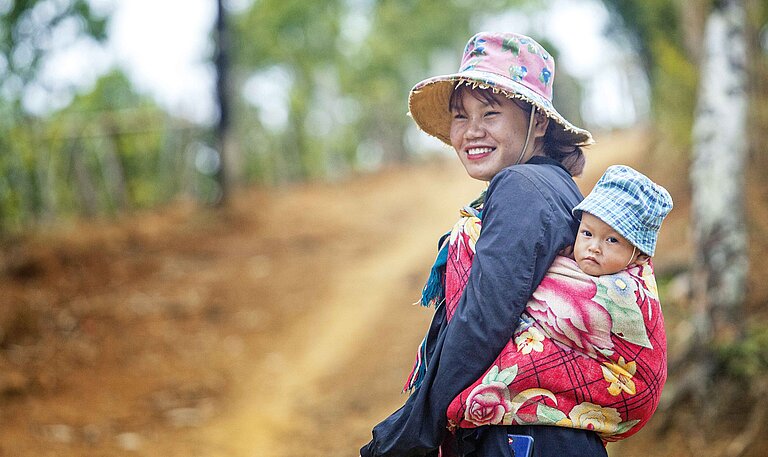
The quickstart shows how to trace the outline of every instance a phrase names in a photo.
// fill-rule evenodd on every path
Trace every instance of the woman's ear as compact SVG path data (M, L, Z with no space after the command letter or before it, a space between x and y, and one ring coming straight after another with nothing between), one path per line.
M534 138L542 137L545 135L550 121L549 117L539 110L537 110L535 114L534 125Z

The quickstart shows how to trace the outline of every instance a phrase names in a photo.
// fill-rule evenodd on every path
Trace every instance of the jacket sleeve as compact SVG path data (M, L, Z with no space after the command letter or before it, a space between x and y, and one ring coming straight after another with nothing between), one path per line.
M512 336L528 299L541 280L558 251L574 239L569 227L570 213L559 214L534 179L509 167L498 174L489 187L484 208L483 225L467 286L451 322L441 329L428 362L427 372L422 384L408 399L403 407L374 428L372 441L361 449L361 456L427 456L439 446L446 430L446 409L455 396L481 376Z

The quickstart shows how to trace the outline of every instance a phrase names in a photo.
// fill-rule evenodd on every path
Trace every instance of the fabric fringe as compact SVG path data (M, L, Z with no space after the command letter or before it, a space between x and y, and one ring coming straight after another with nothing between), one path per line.
M448 247L449 237L446 236L440 249L433 265L428 279L422 291L422 295L418 303L422 306L429 307L434 306L436 310L443 303L445 295L445 278L445 267L447 263L448 255ZM418 349L414 366L403 388L403 392L412 391L419 387L426 373L426 364L427 338L426 334Z
M444 285L445 265L446 267L448 256L448 245L449 237L445 238L430 272L427 282L423 288L421 297L418 303L422 306L428 307L437 305L445 296Z
M421 384L426 373L426 366L424 362L426 358L426 344L427 336L425 336L421 343L416 356L416 360L413 368L403 388L402 392L410 392L418 388Z

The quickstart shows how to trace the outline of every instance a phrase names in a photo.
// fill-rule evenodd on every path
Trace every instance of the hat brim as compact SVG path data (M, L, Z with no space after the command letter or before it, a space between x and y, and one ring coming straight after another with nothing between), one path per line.
M409 95L409 114L421 130L451 146L450 137L450 129L452 117L449 108L449 101L454 89L461 84L467 84L474 88L491 89L495 93L500 93L508 98L521 99L534 105L549 118L557 123L563 130L566 137L570 137L576 145L584 146L594 143L593 137L589 131L576 127L564 118L552 105L550 101L526 87L510 79L493 73L476 70L469 70L454 74L433 77L420 82L413 87Z

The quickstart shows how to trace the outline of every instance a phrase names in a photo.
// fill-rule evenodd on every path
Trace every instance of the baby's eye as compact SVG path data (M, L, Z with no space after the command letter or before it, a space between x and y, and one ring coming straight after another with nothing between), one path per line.
M608 237L606 241L609 243L614 244L619 243L619 240L615 237Z
M580 231L581 235L587 237L591 237L592 235L590 231L585 229L584 229Z

